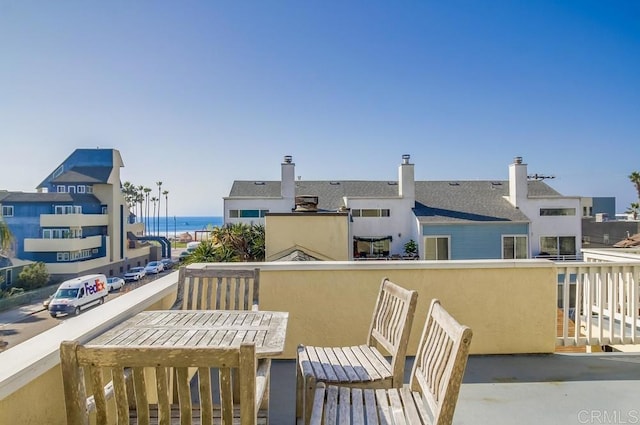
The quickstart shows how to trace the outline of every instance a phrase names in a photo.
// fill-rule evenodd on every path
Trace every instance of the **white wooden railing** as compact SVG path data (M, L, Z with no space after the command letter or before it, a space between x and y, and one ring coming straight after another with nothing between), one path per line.
M601 262L557 263L558 277L558 306L562 312L561 335L557 336L556 346L615 345L640 344L640 262L636 261L626 262ZM570 323L575 323L575 329Z

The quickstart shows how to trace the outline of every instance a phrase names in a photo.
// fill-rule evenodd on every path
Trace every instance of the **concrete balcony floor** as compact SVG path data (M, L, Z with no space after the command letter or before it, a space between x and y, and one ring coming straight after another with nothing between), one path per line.
M502 355L473 355L469 359L454 418L454 425L482 424L509 425L633 424L640 422L640 354L614 353L584 354ZM271 425L293 425L295 413L295 360L276 360L272 365L270 421ZM410 373L413 358L408 358L406 380Z

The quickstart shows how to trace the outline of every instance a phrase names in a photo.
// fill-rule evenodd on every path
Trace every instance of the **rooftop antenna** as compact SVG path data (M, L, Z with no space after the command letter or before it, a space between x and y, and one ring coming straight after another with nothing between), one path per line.
M539 174L535 173L537 174L529 175L526 177L530 180L541 181L547 179L553 179L556 177L553 175L545 175Z

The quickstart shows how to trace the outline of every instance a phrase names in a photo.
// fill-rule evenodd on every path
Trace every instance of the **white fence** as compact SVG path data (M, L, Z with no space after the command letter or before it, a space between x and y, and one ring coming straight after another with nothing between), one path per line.
M597 262L575 263L558 263L558 292L559 307L562 312L561 335L557 337L557 346L611 345L640 344L640 262ZM571 326L571 321L575 323L575 328Z

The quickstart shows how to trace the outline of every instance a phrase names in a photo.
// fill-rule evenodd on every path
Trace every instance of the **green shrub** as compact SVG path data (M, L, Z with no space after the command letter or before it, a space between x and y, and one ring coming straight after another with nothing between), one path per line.
M408 242L404 244L404 251L405 255L410 256L417 256L418 250L418 246L416 242L412 239L408 241Z
M16 286L27 290L31 290L43 287L46 285L50 278L45 265L42 261L37 263L25 266L19 274Z

